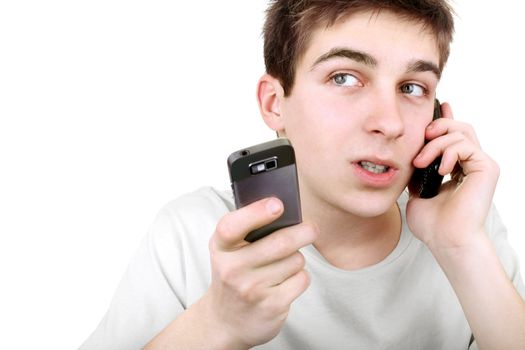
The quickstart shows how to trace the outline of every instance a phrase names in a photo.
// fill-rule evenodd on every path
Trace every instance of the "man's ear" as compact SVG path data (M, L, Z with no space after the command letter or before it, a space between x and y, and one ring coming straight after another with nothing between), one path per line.
M265 123L273 130L277 132L280 136L284 134L284 122L282 114L281 105L284 98L284 90L279 80L266 73L259 80L257 88L257 99L261 115Z

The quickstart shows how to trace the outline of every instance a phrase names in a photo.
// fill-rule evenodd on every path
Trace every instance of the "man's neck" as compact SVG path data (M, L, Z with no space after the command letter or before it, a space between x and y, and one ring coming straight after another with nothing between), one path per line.
M394 249L399 241L401 230L401 215L398 207L396 203L385 213L377 217L369 218L356 217L350 214L334 211L329 214L315 210L310 210L306 207L303 211L304 220L316 223L321 233L314 246L327 261L338 268L346 270L355 270L376 264L385 259Z

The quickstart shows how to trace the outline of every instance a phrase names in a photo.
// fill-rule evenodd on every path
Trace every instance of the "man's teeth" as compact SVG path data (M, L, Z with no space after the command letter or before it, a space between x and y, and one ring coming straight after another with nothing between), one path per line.
M389 168L388 166L378 165L368 161L361 161L359 164L366 170L373 173L378 174L385 173Z

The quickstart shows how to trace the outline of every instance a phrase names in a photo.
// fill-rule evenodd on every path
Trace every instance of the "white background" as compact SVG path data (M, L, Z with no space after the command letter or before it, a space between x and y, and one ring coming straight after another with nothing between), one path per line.
M261 29L265 1L186 1L182 7L175 1L124 1L110 0L78 1L3 1L0 6L0 269L0 347L15 349L43 348L70 349L78 347L100 321L128 262L161 206L173 198L204 185L228 188L226 157L236 149L274 138L259 118L255 97L255 83L263 71ZM523 83L525 79L523 46L518 38L525 26L516 1L457 1L457 34L439 92L440 99L452 103L456 118L473 123L484 147L501 165L501 175L495 201L510 231L509 236L521 258L525 262L525 240L522 219L524 190Z

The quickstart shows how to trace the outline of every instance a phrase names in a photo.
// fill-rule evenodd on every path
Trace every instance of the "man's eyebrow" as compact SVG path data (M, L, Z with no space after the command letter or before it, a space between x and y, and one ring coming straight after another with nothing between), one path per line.
M344 47L337 47L331 49L331 50L317 58L311 67L311 71L319 64L334 58L341 57L347 58L371 67L377 66L377 60L373 56L361 51ZM432 62L424 60L416 60L408 65L407 72L425 72L429 71L435 74L439 81L441 77L441 71L437 65Z
M429 61L421 60L416 60L408 65L407 70L407 72L425 72L429 71L435 74L438 80L440 80L441 75L441 71L437 65Z
M365 65L373 67L377 65L377 60L370 55L366 53L356 50L348 48L339 48L337 47L332 49L326 53L317 58L311 68L313 70L317 65L321 63L337 57L342 57L346 58L365 64Z

